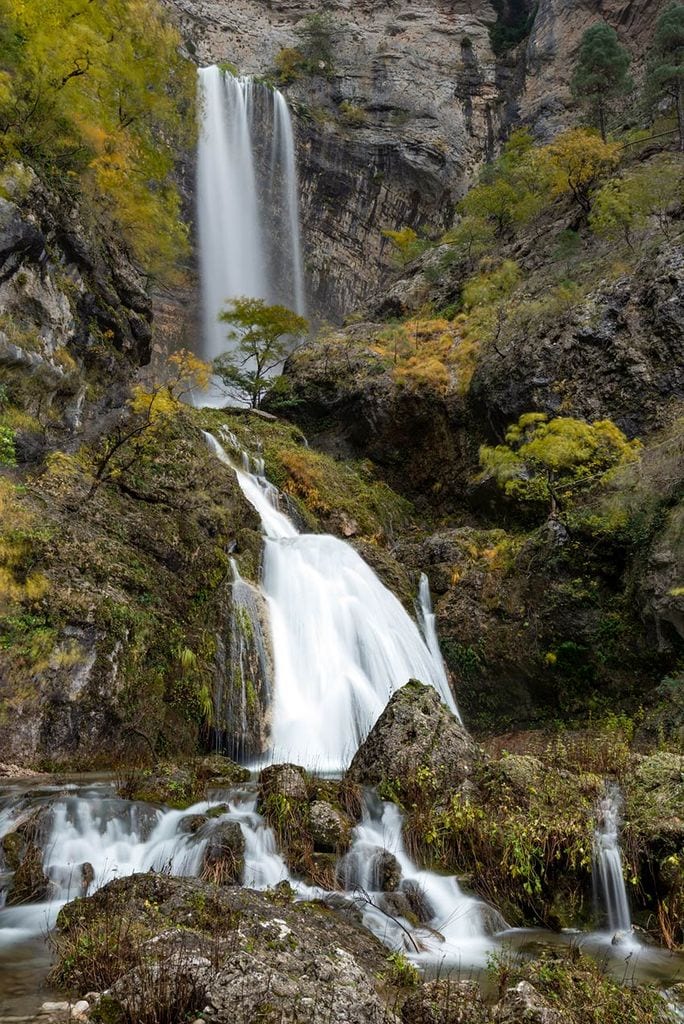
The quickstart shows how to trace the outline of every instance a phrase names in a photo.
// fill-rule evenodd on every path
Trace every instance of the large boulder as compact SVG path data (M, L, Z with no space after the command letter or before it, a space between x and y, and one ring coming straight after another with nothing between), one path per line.
M334 852L346 849L350 843L352 824L349 818L342 812L326 801L316 800L309 805L309 829L314 845L315 850L321 852Z
M115 880L90 898L76 900L62 909L57 923L55 978L79 996L106 985L108 990L100 1004L99 1020L192 1020L199 1015L212 1024L231 1024L236 1021L260 1021L264 1024L328 1024L329 1020L357 1024L396 1024L392 994L382 980L388 949L346 916L318 903L294 903L288 894L266 893L212 885L202 881L150 874ZM121 922L117 934L137 937L134 943L124 939L116 950L101 945L109 921Z
M204 856L202 874L203 878L225 885L237 885L241 882L244 870L245 840L244 835L238 823L234 821L220 822L209 837Z
M413 680L394 694L366 740L354 756L348 774L352 780L362 784L384 787L388 796L397 791L399 796L409 796L413 788L440 796L458 790L469 791L474 769L484 755L462 725L442 701L434 688Z

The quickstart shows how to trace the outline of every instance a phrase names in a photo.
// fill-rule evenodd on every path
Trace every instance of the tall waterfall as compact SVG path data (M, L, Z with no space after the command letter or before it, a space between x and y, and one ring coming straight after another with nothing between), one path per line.
M225 325L216 319L229 300L241 296L263 299L269 303L280 303L302 314L306 310L300 234L295 151L292 124L287 104L281 93L247 77L238 78L213 66L199 70L201 120L198 156L198 227L203 310L203 356L210 361L228 348Z
M619 841L619 823L621 800L619 789L614 783L608 783L605 792L598 805L598 824L594 838L595 890L596 901L605 912L610 932L628 936L631 932L631 916L623 873L622 859Z
M262 476L237 468L216 439L207 433L206 440L217 456L234 468L244 493L261 517L265 540L262 586L269 606L275 671L271 761L292 761L319 771L343 771L385 707L390 696L413 677L434 686L454 713L458 713L435 638L431 641L429 616L424 583L423 599L427 641L404 608L351 546L332 536L299 533L293 523L278 509L278 493Z

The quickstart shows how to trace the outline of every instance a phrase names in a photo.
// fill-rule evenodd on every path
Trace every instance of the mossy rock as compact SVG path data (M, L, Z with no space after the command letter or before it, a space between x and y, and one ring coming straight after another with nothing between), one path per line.
M211 754L194 762L194 768L197 780L204 782L210 787L231 787L248 781L250 777L250 771L227 757L217 754Z

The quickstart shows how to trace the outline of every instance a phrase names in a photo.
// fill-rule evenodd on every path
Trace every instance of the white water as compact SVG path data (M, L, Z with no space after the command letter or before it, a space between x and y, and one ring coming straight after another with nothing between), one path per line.
M615 784L609 783L606 787L605 793L598 805L598 824L594 838L594 859L595 895L597 904L605 911L609 931L624 940L632 934L631 917L628 898L624 879L622 859L619 840L619 832L621 801L620 791Z
M292 124L286 101L280 93L245 77L237 78L213 66L199 70L200 107L202 116L198 153L198 224L203 313L203 357L210 361L228 349L227 326L216 319L229 300L240 296L263 299L269 303L280 303L302 314L305 310L295 153Z
M245 496L260 515L265 535L262 588L269 608L275 667L275 686L272 728L273 745L267 760L273 763L291 761L321 772L342 772L379 717L392 694L413 678L434 686L450 709L458 714L439 649L424 587L422 591L423 618L427 641L396 597L390 592L351 546L329 535L300 534L292 522L278 509L278 493L260 473L253 474L237 468L217 440L207 433L207 442L220 459L234 468Z
M342 865L342 875L350 894L356 891L356 900L363 915L364 925L386 944L393 948L404 950L418 963L449 967L462 963L470 965L484 963L492 947L492 933L508 928L502 917L480 901L462 893L456 879L420 869L412 862L405 850L402 834L403 815L394 804L368 800L362 822L355 830L353 844ZM393 908L393 894L388 895L378 891L377 864L382 851L389 851L396 859L401 869L401 880L398 891L399 898L411 888L420 895L420 901L425 909L424 927L415 928Z

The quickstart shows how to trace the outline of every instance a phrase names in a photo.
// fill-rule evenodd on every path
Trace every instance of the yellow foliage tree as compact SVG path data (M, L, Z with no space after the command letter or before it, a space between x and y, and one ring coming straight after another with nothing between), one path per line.
M584 212L589 213L591 206L591 195L601 180L611 173L619 164L619 148L618 144L604 142L597 133L586 129L579 128L567 131L556 138L553 143L543 149L543 155L553 173L554 179L553 191L557 194L571 193Z
M193 66L180 56L180 38L153 0L41 0L40 4L17 0L0 0L0 158L26 160L49 176L75 184L91 200L99 218L113 218L123 230L133 250L150 272L160 273L188 248L179 212L178 193L172 177L175 147L191 144L194 121L195 76Z
M120 480L136 465L146 458L164 429L177 414L182 400L194 391L207 389L212 368L188 350L182 350L168 357L164 379L150 388L135 384L129 404L129 415L105 440L96 458L92 484L85 500L91 499L101 485L109 480Z

